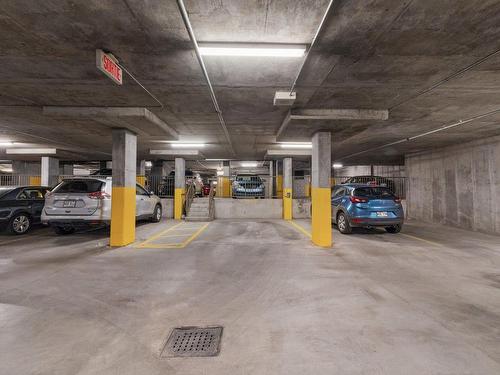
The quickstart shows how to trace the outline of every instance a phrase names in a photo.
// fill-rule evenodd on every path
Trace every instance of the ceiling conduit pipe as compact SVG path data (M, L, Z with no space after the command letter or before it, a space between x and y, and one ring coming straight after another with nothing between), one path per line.
M199 48L193 29L190 22L186 8L184 4L183 0L176 0L183 20L191 41L194 47L197 59L199 63L206 81L209 88L210 94L214 107L216 111L221 125L226 138L228 142L229 147L233 155L235 155L235 152L232 143L222 112L220 108L212 85L201 54Z

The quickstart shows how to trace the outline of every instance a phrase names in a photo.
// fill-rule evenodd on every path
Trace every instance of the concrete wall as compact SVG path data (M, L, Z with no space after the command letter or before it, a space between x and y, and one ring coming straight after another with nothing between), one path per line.
M405 165L374 165L374 175L378 176L387 177L406 177L405 169ZM334 176L356 176L371 175L371 169L370 165L359 165L357 166L348 166L338 169L334 169Z
M406 167L408 176L407 209L407 217L432 222L456 226L468 229L490 233L500 234L500 136L483 140L467 143L430 152L406 156Z
M311 202L310 198L305 198L301 199L293 199L292 208L292 214L294 219L309 218L310 218L310 214Z
M278 219L282 218L282 199L235 199L215 198L215 219Z

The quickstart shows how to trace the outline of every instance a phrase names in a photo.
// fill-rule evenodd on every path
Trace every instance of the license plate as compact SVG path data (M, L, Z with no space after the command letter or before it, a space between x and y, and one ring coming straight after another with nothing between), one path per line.
M387 217L388 215L388 213L386 212L378 212L376 213L377 217Z
M68 208L75 207L76 205L76 201L72 200L70 201L64 201L63 203L63 207Z

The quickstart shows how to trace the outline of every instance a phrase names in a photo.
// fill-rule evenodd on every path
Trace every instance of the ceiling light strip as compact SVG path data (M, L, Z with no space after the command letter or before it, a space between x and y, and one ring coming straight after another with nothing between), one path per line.
M193 44L197 58L210 91L210 95L224 133L228 142L229 147L233 155L236 155L233 146L228 130L216 97L202 57L200 51L193 29L191 25L187 11L185 6L183 0L177 0L177 2L181 15L190 38Z

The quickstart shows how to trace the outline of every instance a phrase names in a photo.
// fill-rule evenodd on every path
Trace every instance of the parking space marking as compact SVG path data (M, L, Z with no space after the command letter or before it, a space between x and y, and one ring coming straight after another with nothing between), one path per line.
M134 247L138 248L167 249L181 249L185 247L195 239L208 227L209 223L201 226L189 226L185 227L180 225L186 224L182 222L178 224L153 236L145 241L134 246ZM163 238L166 240L173 237L187 237L184 241L176 242L163 242ZM189 233L181 234L170 234L173 232L180 232L184 231ZM153 242L160 239L161 242ZM192 230L196 230L194 234Z
M404 233L399 233L402 235L406 237L410 238L424 242L425 242L434 246L444 247L443 246L443 245L439 243L427 240L416 236Z
M302 233L306 235L307 237L312 238L312 234L309 232L304 228L298 224L296 223L292 220L288 221L287 222L289 223L297 229Z

